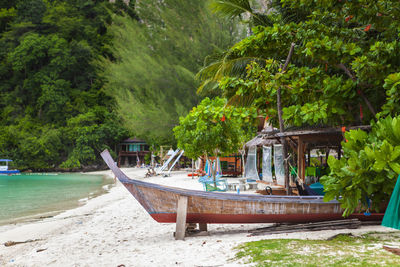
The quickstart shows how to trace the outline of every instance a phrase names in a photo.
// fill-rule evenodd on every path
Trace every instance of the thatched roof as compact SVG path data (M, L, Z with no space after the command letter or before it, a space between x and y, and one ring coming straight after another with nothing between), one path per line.
M304 128L300 129L287 131L286 129L282 134L278 131L270 132L261 132L263 138L270 139L282 137L298 136L307 135L341 135L342 133L342 128ZM367 131L371 130L371 126L367 125L363 125L365 126L358 126L346 127L345 129L346 131L351 130L355 130L359 129Z
M135 137L131 137L131 138L126 139L123 141L121 142L124 143L145 143L145 140L139 139Z
M290 138L297 137L305 136L308 138L307 143L312 146L316 147L321 146L335 146L339 145L342 140L343 136L342 128L327 128L329 127L317 128L313 127L305 128L293 129L287 130L282 133L277 129L270 126L263 129L261 133L245 144L246 147L255 146L259 146L264 145L269 146L280 143L280 138L285 137L292 141L294 140ZM365 126L360 126L346 127L345 130L354 130L359 129L369 131L371 128L371 126L367 125Z

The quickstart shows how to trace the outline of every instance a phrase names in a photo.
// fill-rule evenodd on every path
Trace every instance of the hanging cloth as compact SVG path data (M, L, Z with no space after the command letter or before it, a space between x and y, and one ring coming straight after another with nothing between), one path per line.
M221 158L217 157L216 162L216 178L218 178L222 177L223 173L222 175L222 171L220 159Z
M283 146L280 144L276 144L278 145L274 145L274 159L275 173L276 181L278 185L285 185L285 178L284 163Z
M273 182L272 175L271 156L272 158L272 147L268 146L263 146L262 171L262 179L267 182L271 183Z
M245 172L244 177L250 179L259 179L257 168L256 163L257 165L257 147L255 146L251 146L248 150L245 167Z

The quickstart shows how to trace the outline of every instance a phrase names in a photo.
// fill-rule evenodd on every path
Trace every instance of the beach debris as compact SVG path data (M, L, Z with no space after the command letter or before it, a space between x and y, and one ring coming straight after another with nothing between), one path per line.
M16 245L21 244L40 241L43 239L33 239L35 240L29 239L29 240L23 241L8 241L4 243L4 247L5 246L7 247Z
M37 249L36 251L37 253L47 250L47 248L43 248L45 249Z
M125 267L125 265L123 264L121 264L116 267Z
M383 245L383 249L384 249L396 255L399 255L400 257L400 248L391 246Z
M55 217L52 215L48 215L50 216L40 216L39 219L45 219L51 218Z
M249 236L267 235L272 234L288 233L306 231L317 231L326 230L349 229L355 229L361 227L361 222L357 219L348 219L344 220L340 220L320 222L300 224L277 224L272 226L260 228L253 230L249 230L250 234Z

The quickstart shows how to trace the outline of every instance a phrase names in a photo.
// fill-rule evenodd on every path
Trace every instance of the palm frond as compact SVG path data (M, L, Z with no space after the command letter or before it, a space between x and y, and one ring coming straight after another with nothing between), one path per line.
M213 0L210 5L213 12L218 13L226 17L231 18L239 17L244 13L249 13L253 25L258 26L271 26L273 23L271 19L265 14L259 13L254 11L250 4L250 0Z
M196 79L203 81L209 79L215 80L215 78L214 78L219 71L223 63L222 59L221 61L219 61L213 62L206 66L200 69L198 73L196 75Z
M253 11L248 0L215 0L211 2L210 6L212 10L213 11L220 14L225 16L231 18L237 17L246 12L253 13Z
M246 73L246 69L247 65L254 61L260 64L264 64L264 63L266 59L265 58L255 57L239 57L241 58L228 59L223 62L223 69L221 74L225 75L228 74L231 76L243 77Z
M230 105L244 107L248 107L252 106L255 100L255 96L253 95L248 95L244 96L234 95L228 99L227 105L230 106Z
M211 80L217 81L224 76L232 76L243 77L246 73L246 66L250 63L254 61L259 62L257 63L262 64L265 62L265 58L255 57L243 57L235 58L231 59L227 57L225 57L219 61L214 62L203 68L197 73L196 78L200 80L213 79Z
M218 83L212 80L208 79L208 80L202 82L200 86L199 86L197 90L197 94L201 96L207 96L211 98L213 98L217 96L222 96L222 91L219 87Z

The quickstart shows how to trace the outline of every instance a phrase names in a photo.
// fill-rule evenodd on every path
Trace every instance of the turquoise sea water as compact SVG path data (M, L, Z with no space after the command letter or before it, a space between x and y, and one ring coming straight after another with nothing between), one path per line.
M112 183L113 179L108 179L101 175L71 174L23 174L11 176L0 176L0 224L5 224L29 218L35 218L50 212L59 212L79 205L79 200L97 195L104 192L104 185Z

